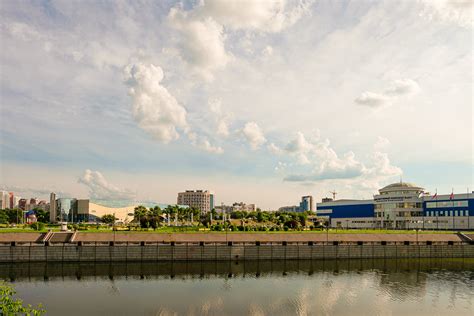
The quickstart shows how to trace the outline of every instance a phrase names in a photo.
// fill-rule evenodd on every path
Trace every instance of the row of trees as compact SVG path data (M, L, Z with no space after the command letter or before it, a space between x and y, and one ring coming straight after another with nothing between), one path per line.
M19 224L24 222L24 211L20 209L16 208L12 209L6 208L8 209L0 209L0 224ZM34 211L38 222L47 223L49 222L49 212L35 207Z
M203 213L198 209L191 207L186 208L175 205L170 205L163 209L157 206L149 209L143 206L136 207L134 211L134 222L139 223L141 228L156 228L164 223L178 223L182 225L191 222L201 224L206 227L210 225L212 220L218 221L223 220L224 215L217 213L214 209L209 213ZM242 227L249 222L263 223L268 226L274 226L287 227L290 229L294 229L298 227L305 227L309 215L315 215L311 212L274 212L262 211L258 209L257 211L248 212L244 211L239 211L231 212L226 218L230 224L229 219L239 219ZM114 222L113 215L107 215L107 217L102 219L103 222Z

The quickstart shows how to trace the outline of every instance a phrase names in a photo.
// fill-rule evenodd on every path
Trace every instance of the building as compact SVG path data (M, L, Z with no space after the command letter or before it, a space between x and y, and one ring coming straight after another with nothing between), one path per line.
M24 211L28 210L26 209L28 202L28 200L24 198L21 198L18 203L18 208Z
M1 191L0 198L0 207L1 209L5 209L9 208L9 204L10 202L9 197L10 199L9 193L5 191Z
M51 194L50 192L50 209L49 207L50 215L50 222L56 222L57 216L56 199L56 195L53 191Z
M284 206L279 208L278 211L283 212L297 212L314 211L313 197L311 196L302 196L301 201L298 206L294 205L295 206Z
M313 212L314 210L313 197L311 196L303 196L299 206L299 211L303 212L305 211L309 211Z
M421 187L408 183L400 182L388 185L379 190L379 194L375 195L373 199L367 200L341 200L323 199L323 202L317 204L317 215L327 219L331 227L350 228L375 228L398 229L438 229L449 230L474 229L474 193L447 194L443 195L430 195Z
M185 205L196 208L203 212L210 212L214 207L214 194L207 190L185 190L187 191L178 193L177 204L181 205Z
M241 202L236 202L231 205L225 205L223 204L219 206L216 206L215 209L217 212L226 213L230 213L236 211L242 211L251 212L256 211L256 205L254 204L248 204Z
M256 211L256 205L254 204L248 204L241 202L235 202L234 204L233 202L232 209L234 211L242 211L251 212Z

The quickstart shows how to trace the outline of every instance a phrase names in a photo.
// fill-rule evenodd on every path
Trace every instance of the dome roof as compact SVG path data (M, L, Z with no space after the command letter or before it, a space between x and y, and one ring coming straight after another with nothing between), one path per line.
M380 192L385 191L393 191L401 189L409 189L420 190L424 189L414 184L405 182L396 182L398 183L393 183L386 186L379 190Z

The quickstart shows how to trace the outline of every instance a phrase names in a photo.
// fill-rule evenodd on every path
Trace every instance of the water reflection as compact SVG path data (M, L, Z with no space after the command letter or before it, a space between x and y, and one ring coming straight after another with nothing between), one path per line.
M89 263L67 262L59 263L55 262L0 264L0 279L14 281L18 279L39 280L66 279L101 278L105 277L111 280L118 278L137 278L141 279L164 278L198 278L202 279L216 277L222 278L245 277L286 276L297 273L311 275L323 271L330 272L335 275L349 271L355 271L361 273L368 270L375 270L380 272L382 283L392 287L397 287L397 284L402 283L407 286L423 284L423 274L406 272L426 272L443 270L458 271L474 271L474 259L380 259L366 260L353 259L349 260L330 260L320 261L302 260L234 261L218 261L148 262L131 262Z
M186 262L75 263L32 263L0 265L0 278L13 281L20 295L29 303L43 302L50 315L113 315L170 315L174 314L197 315L299 315L322 314L353 315L391 314L422 315L442 314L447 315L473 315L474 285L474 259L463 259L383 260L306 261Z

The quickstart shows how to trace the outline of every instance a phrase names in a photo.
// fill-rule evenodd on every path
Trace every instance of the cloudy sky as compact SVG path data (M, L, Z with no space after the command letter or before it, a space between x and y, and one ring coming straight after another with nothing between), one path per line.
M471 0L435 1L314 1L308 0L242 1L23 1L3 0L0 5L0 105L0 186L23 194L43 196L50 190L77 197L143 199L175 204L177 192L186 189L209 189L215 191L217 203L252 202L267 208L296 204L301 195L311 194L318 200L336 189L339 198L369 198L382 186L402 179L441 193L473 191L473 4Z

